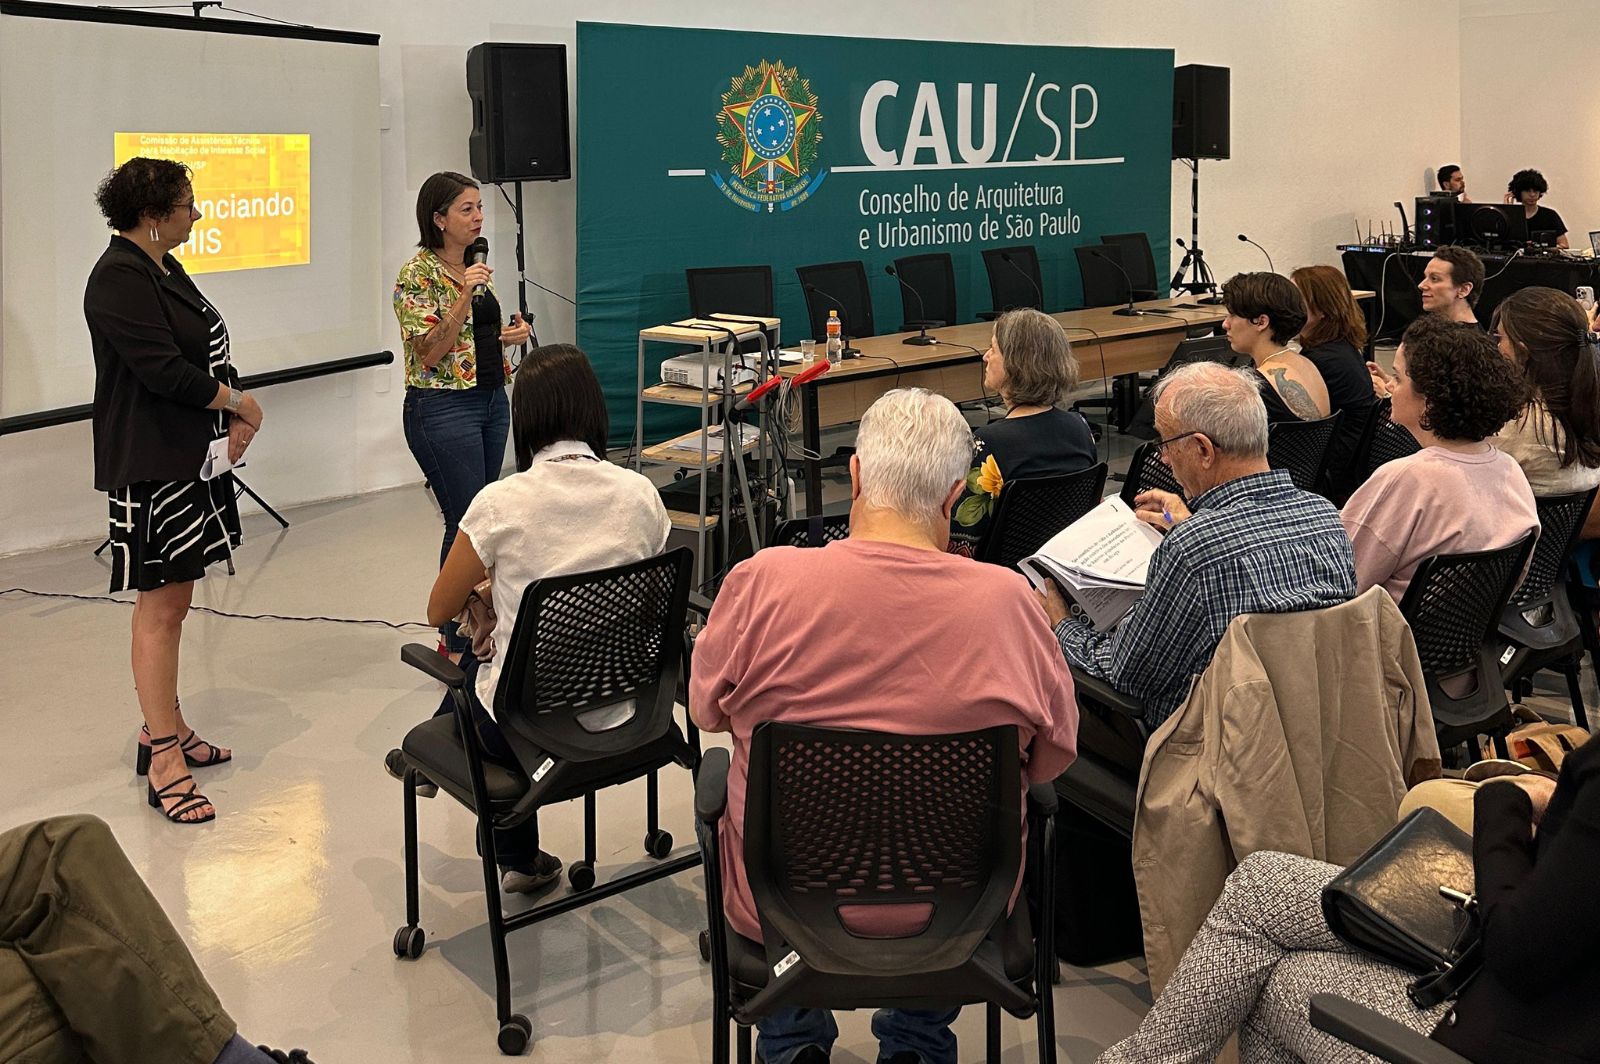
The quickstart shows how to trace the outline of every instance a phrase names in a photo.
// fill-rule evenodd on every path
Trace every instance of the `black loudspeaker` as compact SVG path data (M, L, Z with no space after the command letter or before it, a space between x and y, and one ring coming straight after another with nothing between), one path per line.
M1414 204L1415 216L1415 243L1419 248L1430 249L1454 243L1456 235L1456 199L1449 196L1416 197Z
M1230 155L1230 68L1190 64L1174 70L1172 159L1228 159Z
M467 87L473 106L473 127L469 141L469 158L473 176L486 183L568 179L571 173L565 44L484 43L473 47L467 54Z

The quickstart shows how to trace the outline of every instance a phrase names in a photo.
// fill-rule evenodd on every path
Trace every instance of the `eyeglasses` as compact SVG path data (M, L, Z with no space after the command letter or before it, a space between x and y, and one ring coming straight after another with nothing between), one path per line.
M1162 455L1166 447L1170 444L1191 436L1200 435L1204 434L1202 430L1192 430L1168 438L1156 440L1153 446L1154 453L1158 456Z

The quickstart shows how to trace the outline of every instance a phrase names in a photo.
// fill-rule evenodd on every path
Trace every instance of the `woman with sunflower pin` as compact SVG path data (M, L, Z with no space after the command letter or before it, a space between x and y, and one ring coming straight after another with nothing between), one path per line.
M1088 422L1078 413L1058 408L1056 404L1077 385L1079 370L1064 329L1054 318L1030 307L1007 311L996 320L990 347L984 355L984 386L998 394L1007 408L1005 417L975 430L975 462L953 514L950 552L972 556L989 528L1005 484L1014 479L1068 474L1093 466L1099 460Z

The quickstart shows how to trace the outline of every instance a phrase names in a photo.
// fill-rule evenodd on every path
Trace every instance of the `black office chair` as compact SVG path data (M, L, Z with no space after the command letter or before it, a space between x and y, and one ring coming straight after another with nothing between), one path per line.
M1423 670L1441 750L1449 752L1483 734L1493 737L1501 757L1507 757L1505 737L1513 722L1499 668L1497 644L1500 620L1533 548L1536 532L1530 532L1514 544L1493 550L1434 555L1418 566L1399 607L1412 630Z
M1168 491L1183 497L1185 493L1166 464L1162 461L1154 440L1135 447L1120 495L1124 502L1132 508L1136 496L1144 491L1156 489Z
M1391 420L1391 400L1385 396L1373 404L1369 414L1369 427L1364 431L1353 456L1349 490L1351 494L1382 465L1417 452L1421 447L1408 430Z
M1320 420L1276 423L1269 426L1269 443L1267 457L1269 466L1288 471L1295 486L1306 491L1323 491L1323 479L1330 445L1337 431L1342 416L1342 410Z
M809 532L809 518L794 518L785 521L777 527L768 546L786 546L811 547ZM849 512L837 514L824 514L822 520L823 544L846 539L850 531Z
M1202 362L1213 362L1238 368L1254 364L1250 357L1233 351L1225 335L1207 335L1187 338L1178 342L1167 362L1157 374L1142 376L1134 374L1118 376L1113 383L1113 395L1109 398L1095 398L1072 403L1073 410L1089 407L1108 407L1116 413L1118 429L1126 433L1148 441L1158 438L1154 425L1154 405L1151 398L1154 383L1181 366Z
M1107 464L1103 463L1072 473L1048 477L1024 478L1008 482L1002 490L993 522L974 553L977 560L1013 568L1023 559L1037 552L1049 539L1086 514L1100 503L1107 475Z
M1084 307L1089 308L1124 305L1130 301L1130 285L1117 268L1121 263L1121 248L1110 245L1081 245L1074 248L1081 280Z
M1006 310L1023 307L1045 310L1039 262L1036 249L1031 244L1007 247L984 249L982 255L990 286L993 310L978 314L981 320L993 320Z
M715 313L745 314L763 318L775 316L772 271L770 264L726 267L694 268L685 270L691 315L698 318L705 318Z
M1531 678L1538 670L1555 667L1565 675L1574 715L1574 724L1589 729L1580 680L1584 642L1579 622L1571 603L1565 579L1571 553L1578 541L1598 488L1581 492L1536 498L1540 531L1528 572L1500 617L1499 635L1506 650L1499 657L1503 683L1515 700L1520 693L1531 692Z
M844 337L851 339L876 336L871 296L864 265L858 260L795 267L805 298L812 338L821 343L826 342L826 327L830 310L839 310Z
M709 750L696 785L695 811L702 829L713 990L712 1061L722 1064L729 1060L728 1021L739 1023L739 1059L749 1061L749 1025L778 1008L939 1008L986 1002L988 1061L1000 1061L1000 1010L1036 1019L1041 1059L1056 1060L1051 988L1055 849L1055 793L1047 786L1029 787L1030 841L1037 840L1039 860L1028 862L1026 889L1008 915L1007 906L1024 865L1020 818L1021 774L1017 730L1012 724L958 734L920 736L766 723L757 726L752 738L747 779L743 861L763 930L764 945L739 936L725 923L718 823L726 807L727 750ZM864 940L846 926L842 908L861 910L886 905L927 908L927 922L916 934Z
M922 327L919 323L926 322L928 328L959 323L955 277L951 255L942 252L895 259L894 268L905 285L897 285L901 293L903 313L901 331L915 331Z
M582 797L584 805L585 859L569 866L568 882L585 905L699 865L698 850L666 861L674 840L658 824L657 770L675 762L693 771L699 763L698 736L690 724L687 740L674 719L674 694L682 665L692 552L683 547L656 557L604 570L538 580L525 590L494 700L494 716L518 760L517 766L486 759L480 747L461 668L421 643L403 646L401 660L448 686L456 711L413 727L403 740L406 921L392 940L396 957L415 960L426 944L420 924L415 786L419 772L475 813L488 915L501 1052L518 1056L533 1033L527 1017L511 1012L507 934L576 907L573 898L560 898L509 916L502 913L493 829L515 827L545 806ZM594 886L596 790L641 778L647 777L645 852L662 863Z
M1310 1001L1310 1020L1313 1027L1328 1034L1389 1064L1472 1064L1467 1059L1428 1037L1368 1007L1333 994L1314 994Z
M1103 244L1119 247L1121 254L1121 262L1130 275L1134 287L1136 300L1157 299L1163 293L1162 280L1157 277L1153 255L1147 234L1138 233L1107 234L1100 237Z

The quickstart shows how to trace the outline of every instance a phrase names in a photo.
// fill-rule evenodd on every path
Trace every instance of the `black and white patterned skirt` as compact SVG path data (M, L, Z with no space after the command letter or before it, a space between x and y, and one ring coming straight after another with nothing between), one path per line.
M201 579L209 565L230 560L232 551L240 542L240 525L232 473L225 473L209 481L143 481L109 492L109 549L112 566L110 591L153 590L172 583Z

